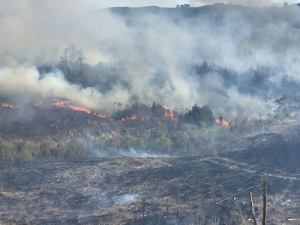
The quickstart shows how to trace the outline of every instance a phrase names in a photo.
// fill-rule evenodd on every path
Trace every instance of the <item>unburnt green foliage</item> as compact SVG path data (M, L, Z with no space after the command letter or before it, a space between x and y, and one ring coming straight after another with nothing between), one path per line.
M201 108L195 104L190 111L183 116L182 121L186 123L194 124L200 127L212 126L215 122L215 119L212 110L206 105Z
M98 134L91 134L86 131L84 136L82 131L73 129L71 133L66 136L52 138L48 135L37 140L8 140L0 139L0 163L11 163L26 162L34 160L45 160L49 161L78 159L87 158L103 155L111 155L111 149L115 149L113 153L120 151L124 152L134 149L139 152L144 152L152 154L172 155L177 156L202 155L210 155L219 153L223 149L222 146L228 142L237 140L246 135L264 130L267 127L278 122L274 115L270 115L265 119L260 118L249 120L249 119L239 122L230 121L228 128L216 123L213 113L208 106L200 107L196 105L187 113L174 119L164 117L164 113L165 109L160 105L154 103L149 107L141 104L133 106L141 112L146 113L150 117L151 113L157 116L145 121L138 120L130 120L123 122L102 125L104 130ZM128 115L131 115L131 110L127 108Z
M282 120L288 118L290 118L290 114L291 114L288 106L287 105L286 100L287 102L288 96L284 94L283 95L280 99L276 100L275 99L275 103L277 107L278 108L274 109L274 114L275 112L274 118L277 120Z

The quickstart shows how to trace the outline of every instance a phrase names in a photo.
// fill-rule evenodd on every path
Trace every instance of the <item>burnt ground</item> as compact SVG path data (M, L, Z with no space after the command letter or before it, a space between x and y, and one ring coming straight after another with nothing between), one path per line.
M268 224L297 224L300 220L300 172L298 151L300 151L299 142L294 140L290 135L283 137L276 133L269 132L246 139L232 147L243 150L229 152L216 156L203 158L199 157L123 158L107 158L85 161L32 163L20 165L0 166L0 224L224 224L252 224L249 203L249 191L253 192L257 217L261 220L262 204L262 181L267 179L268 187ZM297 127L290 127L286 129L294 132ZM291 137L288 142L285 137Z

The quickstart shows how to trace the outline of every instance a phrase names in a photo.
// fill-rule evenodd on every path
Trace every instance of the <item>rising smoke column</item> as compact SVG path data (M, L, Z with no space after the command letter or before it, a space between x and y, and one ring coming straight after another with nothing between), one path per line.
M1 10L0 39L1 95L10 97L30 100L33 96L66 98L80 103L84 107L106 109L113 102L131 104L138 101L147 103L158 102L168 107L190 108L195 102L199 105L209 104L212 108L233 118L242 114L249 115L261 113L267 114L271 109L271 105L261 96L240 88L240 82L229 87L225 86L218 71L213 71L201 79L193 71L193 66L204 62L235 70L239 76L249 69L264 65L277 68L279 64L281 69L265 83L269 90L273 90L275 85L280 86L281 78L285 75L298 81L297 71L299 71L299 33L294 24L299 20L299 10L294 8L254 8L231 6L211 6L189 11L173 9L137 9L101 10L81 1L64 0L59 2L19 0L17 1L6 1ZM117 83L104 94L98 89L91 98L91 90L67 82L58 71L53 71L41 78L35 68L46 65L56 66L63 50L73 44L82 51L88 65L94 65L100 62L114 62L127 68L122 78L129 85L125 86ZM268 93L269 98L276 98L284 93L272 96ZM103 79L100 75L99 80Z
M109 108L109 103L102 97L100 93L96 92L92 93L90 89L81 89L79 86L70 84L65 80L60 72L47 74L43 79L39 79L39 72L34 68L28 68L20 67L18 68L8 68L0 70L0 94L5 95L11 96L18 97L23 100L22 96L28 96L30 100L36 101L36 98L59 98L68 99L72 101L77 102L82 105L88 106L92 108L99 108L99 104Z

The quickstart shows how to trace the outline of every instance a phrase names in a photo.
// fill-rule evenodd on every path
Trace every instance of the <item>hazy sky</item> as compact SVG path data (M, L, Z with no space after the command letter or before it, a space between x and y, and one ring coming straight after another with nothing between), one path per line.
M188 3L195 7L196 6L207 5L217 3L215 2L229 3L245 5L254 6L262 6L279 5L277 6L283 5L284 1L290 4L294 4L297 3L297 0L162 0L164 1L158 0L98 0L100 3L102 7L106 7L125 6L137 7L153 5L164 7L173 7L177 4L184 4Z

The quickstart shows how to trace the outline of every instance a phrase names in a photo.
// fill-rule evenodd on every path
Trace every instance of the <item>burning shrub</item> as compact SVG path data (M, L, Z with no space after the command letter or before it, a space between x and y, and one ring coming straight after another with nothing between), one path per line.
M136 120L138 115L138 118L145 118L150 116L151 114L151 112L150 107L149 107L145 104L140 103L136 103L131 106L126 108L127 109L117 111L114 116L113 118L116 120L126 121L127 120Z
M157 105L154 101L151 108L151 109L153 116L158 117L164 117L165 115L165 109L162 105L158 104Z
M113 117L115 120L126 121L132 120L143 121L145 122L155 118L159 119L164 118L169 118L175 121L176 120L172 111L168 109L160 104L155 104L157 103L153 102L152 107L142 103L136 103L131 106L127 106L127 108L126 109L117 111Z

